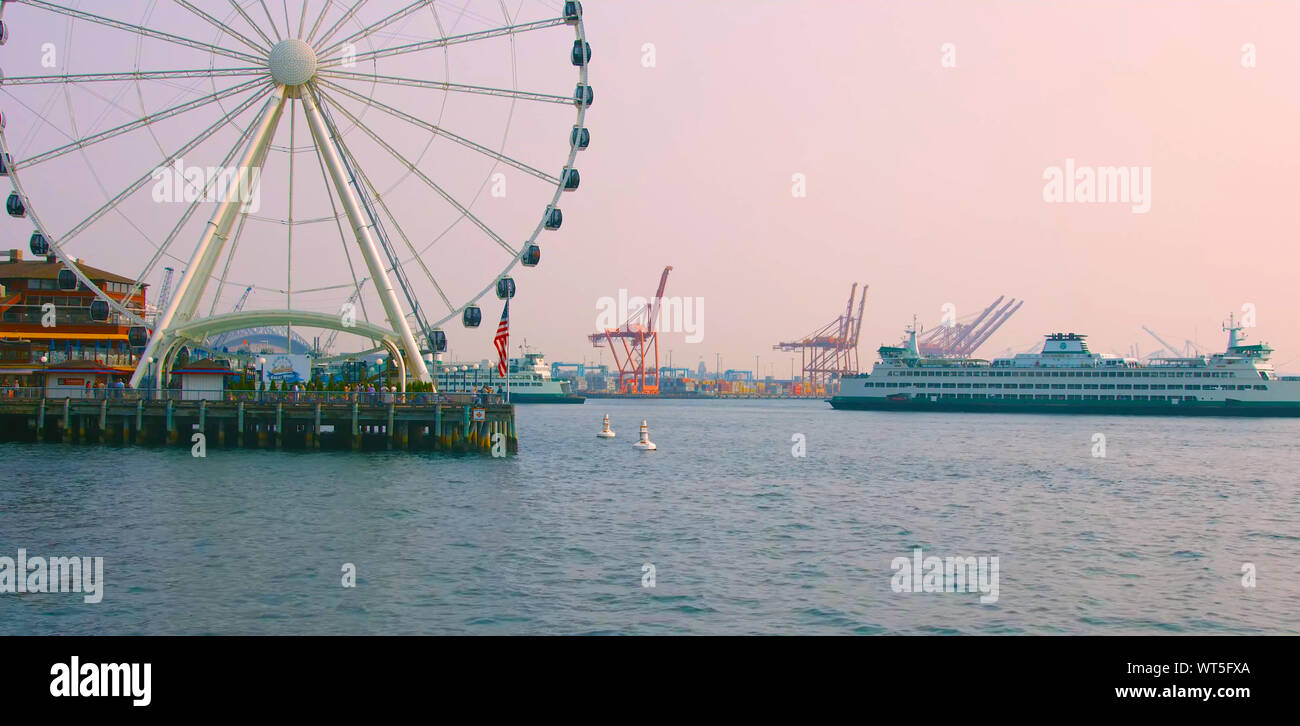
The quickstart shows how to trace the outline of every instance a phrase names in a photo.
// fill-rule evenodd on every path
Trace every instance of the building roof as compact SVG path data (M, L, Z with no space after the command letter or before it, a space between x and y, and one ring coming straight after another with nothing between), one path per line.
M74 360L45 366L41 371L47 373L59 373L108 374L121 375L121 371L106 366L98 361L88 360Z
M0 262L0 279L57 279L60 270L64 269L64 265L60 262L52 262L47 259L40 260ZM78 262L77 266L85 275L93 281L104 281L131 284L135 284L135 280Z
M229 375L233 373L227 360L206 359L193 360L181 366L173 368L172 372L178 374L212 374Z

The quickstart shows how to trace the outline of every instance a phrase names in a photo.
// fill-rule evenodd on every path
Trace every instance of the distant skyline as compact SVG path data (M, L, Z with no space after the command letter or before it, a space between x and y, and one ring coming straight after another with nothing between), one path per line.
M514 269L519 291L512 308L511 352L525 339L553 361L599 361L586 336L594 331L602 297L652 294L664 265L674 266L665 294L704 300L704 336L697 344L677 332L660 338L661 363L685 367L753 368L785 378L792 358L771 346L816 330L842 312L853 282L869 284L859 357L868 369L879 345L896 343L914 315L933 328L950 302L964 319L1002 295L1025 300L1023 308L977 352L983 357L1026 349L1051 331L1086 333L1096 353L1158 348L1143 324L1177 345L1190 337L1212 352L1223 349L1221 322L1251 303L1257 315L1249 340L1272 344L1279 369L1300 372L1300 317L1295 316L1297 206L1300 112L1300 3L1279 1L839 2L832 0L589 0L585 5L595 101L587 117L592 146L578 156L582 189L563 196L564 227L543 236L544 257L537 269ZM1049 201L1045 184L1066 167L1137 169L1147 201ZM489 358L501 303L488 293L479 330L446 325L452 353L466 360ZM88 263L128 275L137 265L104 246ZM26 249L30 225L7 219L0 247ZM310 246L294 256L295 275L312 275ZM0 61L6 60L25 30L15 22ZM475 210L514 202L483 196ZM566 71L568 46L552 47ZM525 0L557 12L562 2Z

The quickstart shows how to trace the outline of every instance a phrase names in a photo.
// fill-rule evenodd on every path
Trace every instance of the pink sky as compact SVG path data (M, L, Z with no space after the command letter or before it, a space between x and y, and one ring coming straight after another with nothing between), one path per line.
M516 272L520 293L512 309L514 344L525 338L555 361L597 360L585 336L593 331L600 297L651 293L664 265L675 266L666 294L705 299L705 339L688 345L680 333L663 336L660 359L692 367L721 353L724 367L751 368L758 353L764 371L788 376L790 356L770 347L818 328L842 311L852 281L870 284L861 355L868 366L878 344L895 342L914 313L932 327L947 302L964 318L1004 294L1027 303L980 352L1023 350L1048 331L1089 333L1097 351L1153 350L1144 323L1174 343L1194 336L1211 349L1221 349L1220 321L1247 302L1256 305L1258 326L1251 338L1273 343L1280 367L1300 371L1300 319L1291 314L1299 256L1293 249L1300 119L1300 5L1295 2L1097 1L948 2L809 0L592 0L585 3L596 101L588 116L593 146L578 157L582 188L563 197L564 229L545 235L542 266ZM1079 165L1152 167L1152 205L1147 214L1133 214L1127 204L1045 204L1042 172L1068 159ZM446 327L457 358L488 358L500 303L488 296L480 330ZM17 13L4 64L13 76L20 43L40 41ZM4 224L4 247L26 246L29 225ZM88 253L91 264L116 269L113 249L102 245ZM554 141L555 131L519 130L524 145ZM452 106L448 118L472 124L472 106ZM807 198L791 197L792 176L807 177ZM556 45L558 71L567 71L568 36ZM1242 67L1242 45L1256 46L1256 67ZM292 263L311 271L311 248L300 248ZM941 66L945 43L956 46L956 68ZM539 56L525 54L522 79L529 83ZM656 66L642 67L645 43L654 43ZM559 120L560 148L570 121Z
M1248 301L1257 307L1258 336L1277 347L1275 362L1300 361L1300 320L1293 313L1297 256L1292 239L1300 206L1294 203L1300 120L1300 6L1293 2L664 2L588 2L588 28L594 47L593 80L598 96L589 121L596 139L582 161L587 186L565 208L571 223L551 256L536 307L519 304L515 320L556 359L572 359L587 321L556 310L580 310L623 285L647 295L663 264L675 265L667 293L706 298L706 339L694 347L668 336L678 366L722 353L725 366L752 367L755 352L785 375L788 357L769 351L772 342L808 333L841 311L853 280L871 285L862 337L864 361L881 341L894 341L915 311L931 327L948 301L964 316L1005 294L1028 302L980 352L1026 347L1052 329L1090 333L1096 350L1158 347L1139 327L1144 324L1176 343L1197 334L1201 343L1221 349L1220 321ZM1093 166L1152 166L1152 208L1134 215L1127 205L1050 205L1042 202L1043 170L1068 158ZM807 174L808 198L791 198L791 174ZM656 45L657 67L641 68L641 45ZM957 68L940 66L942 44L956 46ZM1256 44L1257 67L1241 66L1244 43Z

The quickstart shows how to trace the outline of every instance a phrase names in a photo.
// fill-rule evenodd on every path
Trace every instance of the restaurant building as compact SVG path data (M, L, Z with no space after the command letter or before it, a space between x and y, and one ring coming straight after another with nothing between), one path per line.
M0 386L25 385L45 385L42 369L77 361L95 362L112 372L129 375L135 367L139 349L132 348L130 323L82 284L51 255L24 260L20 249L0 253ZM129 294L135 283L132 279L90 266L78 259L78 268L107 294L141 317L146 315L146 286L142 285L133 295Z

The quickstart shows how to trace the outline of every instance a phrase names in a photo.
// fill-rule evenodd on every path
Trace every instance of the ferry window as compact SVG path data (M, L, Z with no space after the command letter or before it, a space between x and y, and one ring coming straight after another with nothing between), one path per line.
M1104 390L1110 389L1114 389L1116 385L1112 384L1101 384L1100 388Z
M1119 390L1130 390L1134 387L1129 384L1119 384L1115 387Z
M1167 385L1167 389L1173 390L1177 390L1182 389L1183 386L1180 384L1169 384L1171 385Z
M959 383L958 385L957 383L957 388L962 389L969 389L972 385L968 383Z
M1094 390L1098 389L1098 384L1084 384L1083 387L1086 390Z
M1082 389L1082 385L1080 384L1069 384L1068 388L1071 389Z
M1135 389L1139 389L1144 390L1148 389L1148 385L1146 384L1136 384L1132 387Z
M1202 387L1199 385L1193 384L1189 384L1184 387L1184 388L1188 390L1198 390Z
M1066 384L1051 384L1051 388L1054 389L1064 389L1066 388Z
M1265 385L1254 385L1253 388L1255 390L1267 390L1267 386Z
M1252 386L1246 385L1238 385L1236 390L1250 390Z
M1153 390L1163 390L1165 389L1165 385L1161 384L1153 384L1149 387Z

